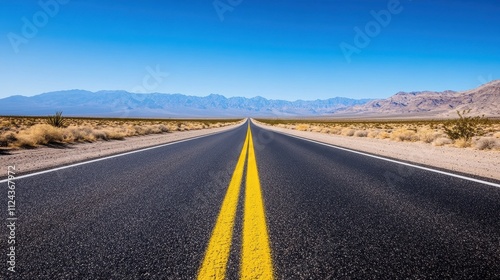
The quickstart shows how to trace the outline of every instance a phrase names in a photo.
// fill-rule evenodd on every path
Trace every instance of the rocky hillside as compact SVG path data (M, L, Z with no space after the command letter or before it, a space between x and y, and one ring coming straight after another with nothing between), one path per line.
M477 115L496 116L500 116L500 80L496 80L471 90L460 92L449 91L439 92L426 91L418 92L400 92L386 99L374 100L368 103L338 110L334 115L359 116L411 116L434 117L451 117L456 116L456 110L471 110L471 114Z

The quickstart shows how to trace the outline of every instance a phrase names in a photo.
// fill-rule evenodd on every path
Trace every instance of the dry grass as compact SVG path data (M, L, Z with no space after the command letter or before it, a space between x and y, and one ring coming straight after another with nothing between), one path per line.
M404 128L400 128L393 131L392 132L390 138L393 140L400 141L404 141L415 142L419 140L419 138L416 133L415 131Z
M471 146L471 142L464 139L459 139L455 140L453 144L454 144L455 147L460 148L466 148Z
M427 128L423 128L418 130L417 131L417 135L420 141L424 142L425 143L431 143L435 140L439 138L441 138L445 136L444 134L437 132L435 130Z
M295 129L299 131L307 131L309 129L309 125L307 124L299 124L295 126Z
M445 120L438 121L434 120L424 121L426 120L378 121L326 121L282 120L257 120L266 124L283 128L294 129L302 131L311 131L349 137L363 137L379 139L388 139L392 141L407 142L421 142L438 146L450 146L462 148L472 147L481 150L500 150L500 120L491 120L488 123L482 124L482 129L487 133L483 136L477 138L474 142L459 139L454 141L447 136L444 129Z
M67 127L57 127L47 124L47 118L38 117L0 117L0 147L17 148L33 148L42 145L87 142L117 140L121 140L127 137L166 133L176 131L185 131L221 127L234 124L239 120L172 120L150 119L109 119L87 118L65 118Z
M368 132L367 137L370 138L377 138L380 133L380 131L378 130L372 130Z

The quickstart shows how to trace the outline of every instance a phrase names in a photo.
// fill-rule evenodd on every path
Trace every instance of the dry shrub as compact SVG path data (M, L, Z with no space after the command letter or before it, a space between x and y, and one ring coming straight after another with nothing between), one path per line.
M497 132L493 134L493 137L498 138L500 138L500 132Z
M13 143L18 140L17 139L14 133L11 132L7 133L0 135L0 147L7 147L12 143Z
M309 129L309 125L307 124L299 124L295 126L295 129L299 131L307 131Z
M354 136L359 137L366 137L368 136L368 132L364 130L357 130L354 134Z
M418 139L420 138L416 135L415 131L406 129L404 128L400 128L395 130L391 133L391 138L392 140L401 141L408 141L412 142L420 140Z
M191 123L188 123L184 125L184 130L188 131L193 130L194 127L193 126Z
M420 141L427 143L431 143L436 139L443 136L439 133L431 129L424 128L420 130L419 129L417 135Z
M479 150L487 150L485 149L492 150L498 148L500 148L500 145L497 139L490 137L480 138L475 144L475 147Z
M442 146L451 144L454 142L450 139L445 137L437 137L432 143L432 145L437 146Z
M158 126L161 132L165 133L166 132L170 132L169 128L166 126L162 124L158 125ZM204 126L203 128L205 128Z
M327 134L330 133L330 129L328 128L322 128L320 132L323 133Z
M350 128L344 128L343 130L342 128L341 135L348 136L353 136L355 132L355 130Z
M192 130L198 130L203 128L203 124L199 123L189 123L188 126L189 129Z
M157 124L149 126L149 134L158 134L166 132L170 131L169 130L165 125L160 124Z
M105 131L101 130L93 130L92 134L93 140L90 141L103 140L109 140L107 135Z
M115 130L111 128L112 129L107 129L103 131L105 133L106 137L107 138L103 140L113 140L111 139L118 140L123 140L125 137L126 136L125 133Z
M377 136L378 136L380 132L377 130L371 130L370 132L369 130L367 137L372 138L377 138Z
M152 128L148 126L143 126L137 125L133 127L136 133L136 135L142 135L151 134L153 130L152 129Z
M389 133L385 131L382 131L378 133L377 136L378 139L385 139L390 138L390 133Z
M469 147L471 146L471 142L465 139L461 138L454 141L454 146L458 148L464 148Z
M317 126L311 126L310 131L315 132L321 132L322 128L323 127Z
M68 127L68 128L64 130L64 141L67 142L82 142L84 141L91 142L96 140L94 135L93 133L93 129L94 128L85 126L86 127Z
M57 128L47 124L37 124L25 130L20 132L17 136L17 140L15 144L19 147L35 147L39 145L46 145L52 143L62 142L64 140L62 128Z
M332 128L330 128L330 132L331 134L340 135L342 131L342 128L336 126Z
M178 126L175 124L169 123L167 126L168 131L177 131Z

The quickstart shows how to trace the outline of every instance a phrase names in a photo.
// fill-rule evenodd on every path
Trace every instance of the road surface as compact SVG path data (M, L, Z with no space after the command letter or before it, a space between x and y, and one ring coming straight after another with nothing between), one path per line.
M15 223L14 238L10 227L2 228L2 279L224 279L444 279L500 279L500 187L482 183L367 156L268 131L252 124L214 135L26 177L16 174L17 179L1 183L4 224ZM11 238L15 240L15 272L9 271L8 256ZM8 215L8 202L15 199L12 217ZM8 197L8 186L15 185L15 197ZM2 162L3 168L16 164Z

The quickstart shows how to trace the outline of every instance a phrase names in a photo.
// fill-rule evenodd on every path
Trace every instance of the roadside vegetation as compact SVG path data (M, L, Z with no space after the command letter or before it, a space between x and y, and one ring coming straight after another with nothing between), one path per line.
M301 131L309 131L349 137L363 137L379 139L387 139L388 141L411 142L422 142L437 146L451 146L461 148L471 147L480 150L495 150L500 151L500 119L490 120L483 117L475 116L467 116L468 112L458 112L458 118L449 120L338 120L319 120L265 119L256 119L262 123L278 127Z
M221 127L237 123L240 120L234 119L221 119L199 120L194 119L190 120L184 119L158 119L86 118L64 117L61 112L57 112L55 115L46 117L28 117L6 116L0 117L0 147L9 148L34 148L43 145L56 145L72 143L78 143L115 140L123 140L124 138L143 135L167 133L177 131L186 131Z

